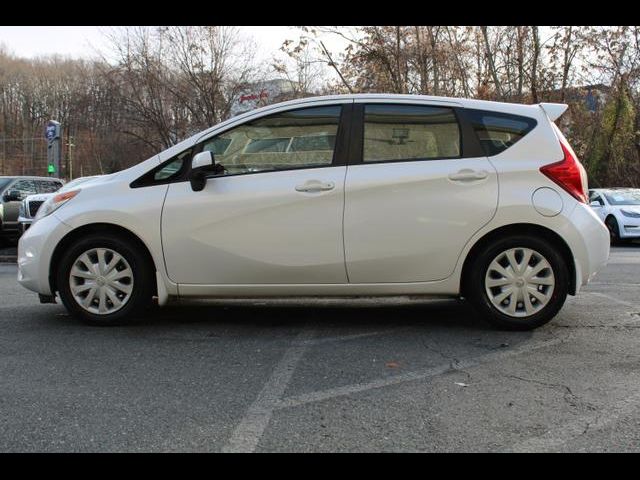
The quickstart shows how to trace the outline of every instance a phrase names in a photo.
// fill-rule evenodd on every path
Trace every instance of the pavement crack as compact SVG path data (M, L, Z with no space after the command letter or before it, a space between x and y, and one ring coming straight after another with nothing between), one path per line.
M536 384L544 386L555 389L561 388L560 389L564 390L563 399L567 404L573 407L578 407L583 404L589 409L595 409L591 405L587 403L582 401L577 395L575 395L569 386L564 384L546 382L534 379L527 378L515 375L506 375L506 377L513 378L522 381Z
M426 341L422 338L421 337L420 341L425 350L429 350L434 352L440 356L445 360L459 362L456 358L451 355L446 354L444 353L440 350L429 345L427 345Z

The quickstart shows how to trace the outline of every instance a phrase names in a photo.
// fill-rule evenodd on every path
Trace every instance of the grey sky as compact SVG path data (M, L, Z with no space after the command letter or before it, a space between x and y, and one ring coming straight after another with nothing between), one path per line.
M4 45L7 50L18 56L30 58L51 54L59 54L67 56L88 58L95 56L96 50L104 50L107 44L104 34L111 27L99 26L0 26L0 45ZM261 59L269 59L280 47L285 39L298 39L298 29L287 26L239 26L241 33L246 36L255 40L258 46L258 54ZM332 47L339 47L340 42L335 39L328 39Z

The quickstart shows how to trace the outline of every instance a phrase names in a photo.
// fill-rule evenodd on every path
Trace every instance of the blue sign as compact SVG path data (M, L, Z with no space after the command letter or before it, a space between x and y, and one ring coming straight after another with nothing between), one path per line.
M50 121L46 127L45 134L45 135L48 141L50 142L54 139L56 138L58 130L58 125L55 123L51 122Z

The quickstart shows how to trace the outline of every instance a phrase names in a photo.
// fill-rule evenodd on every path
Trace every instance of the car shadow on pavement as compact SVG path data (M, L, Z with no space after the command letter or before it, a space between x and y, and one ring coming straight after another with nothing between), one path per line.
M457 300L436 301L389 305L322 305L310 304L280 305L259 302L228 304L181 305L151 308L132 323L131 327L197 325L231 325L249 328L272 328L281 327L288 328L311 324L325 328L376 328L421 327L426 329L440 327L450 329L479 330L493 330L468 303Z

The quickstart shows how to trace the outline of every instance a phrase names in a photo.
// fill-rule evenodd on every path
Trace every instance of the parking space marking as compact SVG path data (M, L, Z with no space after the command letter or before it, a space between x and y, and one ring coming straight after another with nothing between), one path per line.
M640 306L631 302L626 301L621 299L619 299L610 295L599 292L592 292L588 291L590 292L584 292L586 293L604 298L625 306L629 307L634 309L635 311L640 310Z
M367 382L359 383L312 392L286 398L278 401L276 405L277 409L296 407L306 404L367 391L413 381L422 380L455 370L464 369L518 355L561 343L565 340L566 336L558 336L551 339L539 342L534 342L508 350L503 350L476 357L451 362L422 370L377 379Z
M622 417L630 414L640 407L640 390L632 395L623 399L609 407L589 414L581 416L570 422L568 422L542 435L531 437L519 443L505 451L514 452L536 452L549 451L555 449L564 445L570 441L574 440L590 431L596 431L604 428L614 423Z
M257 397L248 409L244 417L234 431L227 443L222 449L223 452L251 453L255 450L272 416L275 406L284 393L300 360L309 346L312 339L315 334L314 330L305 328L297 337L274 368L271 375Z
M318 345L326 343L338 342L355 340L368 337L377 336L383 335L391 333L396 333L403 330L407 330L407 328L399 328L395 329L389 329L378 331L357 334L345 335L341 335L328 337L324 337L315 339L309 341L310 344L314 345Z

